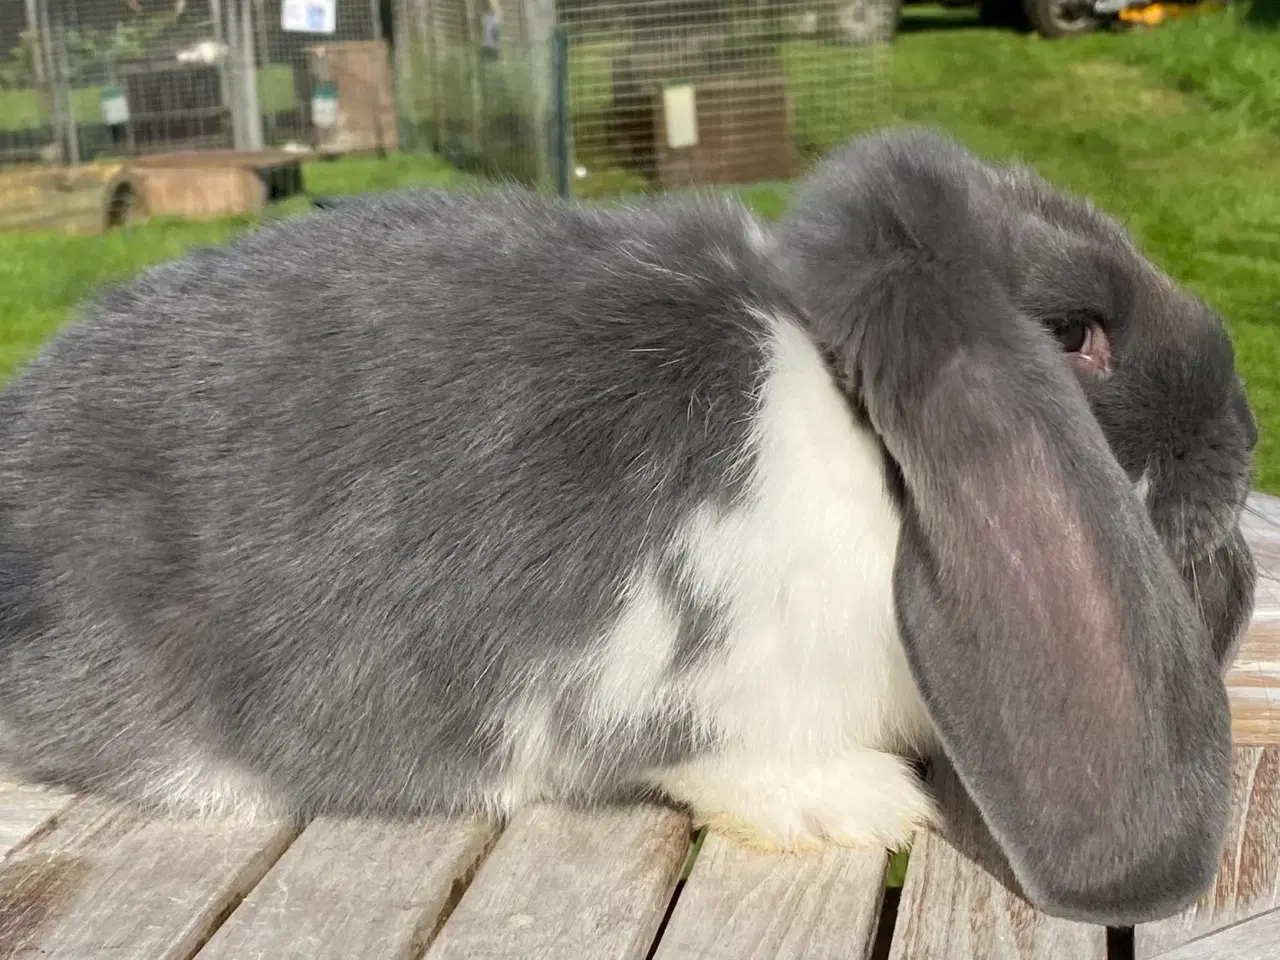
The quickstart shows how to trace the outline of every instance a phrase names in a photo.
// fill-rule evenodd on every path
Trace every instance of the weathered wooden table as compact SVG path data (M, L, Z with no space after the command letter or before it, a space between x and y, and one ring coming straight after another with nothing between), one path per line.
M1096 960L1116 955L1173 960L1274 960L1280 956L1280 579L1280 501L1258 497L1249 530L1262 573L1254 625L1230 677L1236 731L1235 816L1215 888L1179 917L1126 932L1058 921L1036 913L966 852L965 829L917 838L902 892L885 890L886 856L876 851L831 850L802 858L756 854L710 836L687 872L692 832L683 816L659 807L585 814L552 808L529 809L500 832L480 821L395 824L327 821L251 827L192 821L148 821L99 801L13 784L0 784L0 958L264 960L268 958L426 960L718 960L887 957L893 960L999 960L1009 958Z

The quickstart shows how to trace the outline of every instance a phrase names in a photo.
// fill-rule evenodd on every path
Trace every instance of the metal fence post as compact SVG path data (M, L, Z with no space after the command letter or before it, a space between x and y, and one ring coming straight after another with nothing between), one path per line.
M250 150L261 150L264 144L263 119L257 84L257 67L256 46L254 34L254 13L252 0L241 0L240 24L241 28L240 49L243 60L243 78L242 92L244 100L246 143L246 148Z
M71 78L65 42L64 10L59 6L57 17L51 17L49 10L49 0L43 0L39 7L42 20L42 35L49 62L49 75L54 124L62 149L62 158L66 164L79 164L80 157L78 137L70 89Z
M49 117L54 130L53 137L55 144L59 139L59 126L56 121L57 111L55 92L51 83L51 72L47 45L48 35L41 22L41 0L25 0L25 20L27 32L34 38L34 45L31 51L32 78L42 98L45 111Z
M268 19L270 15L268 8L279 16L279 3L274 0L269 4L264 0L253 0L254 11L255 51L255 68L265 71L271 65ZM278 139L275 116L265 112L264 100L259 89L259 97L257 98L259 123L264 129L265 142L276 143ZM259 74L255 70L255 79ZM255 80L255 89L259 86Z
M225 73L228 83L228 95L232 124L232 140L234 149L244 149L247 139L244 107L243 86L243 58L240 52L239 14L237 0L228 0L224 9L227 51L225 59L228 68Z
M522 0L524 21L530 58L528 67L532 88L531 94L532 112L536 126L537 161L535 179L538 186L544 189L554 177L553 160L555 145L553 46L557 14L554 0Z
M392 11L392 35L389 41L391 45L393 80L392 94L395 105L397 132L397 142L402 149L421 146L417 141L417 102L410 85L411 63L408 56L409 41L415 32L411 29L409 7L405 0L393 0Z
M38 48L37 55L33 60L33 78L38 86L43 87L46 82L46 75L44 54L43 33L41 29L38 7L39 0L24 0L25 6L26 28L37 37Z
M382 84L377 74L375 74L374 120L375 152L378 157L386 157L386 137L383 127L384 108ZM380 4L379 0L370 0L371 30L372 38L376 41L384 41ZM393 84L392 95L394 100L394 92L395 80L393 63L392 67L393 77ZM396 110L397 116L400 111Z
M260 150L263 143L263 123L257 92L253 30L252 7L250 0L226 0L228 58L231 68L230 85L234 148L238 150Z
M568 197L570 193L569 164L569 75L568 34L565 26L559 23L553 30L553 49L552 62L555 103L555 169L557 192L561 197Z
M224 19L220 0L209 0L210 15L215 45L225 48L226 53L219 57L218 64L220 100L223 107L231 107L231 86L228 71L227 59L232 48L227 39Z
M445 116L443 82L446 50L442 30L440 4L424 0L426 6L430 86L429 91L431 100L428 119L429 139L430 148L437 153L443 153L445 149Z

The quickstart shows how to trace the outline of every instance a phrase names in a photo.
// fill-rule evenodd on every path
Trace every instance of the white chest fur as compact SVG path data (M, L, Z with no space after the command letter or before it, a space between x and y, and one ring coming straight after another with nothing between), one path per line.
M747 459L752 466L748 496L729 510L709 503L683 529L674 546L696 598L722 611L724 636L689 669L671 669L679 633L678 618L654 577L652 559L634 573L624 592L623 613L594 655L583 660L576 674L590 690L582 716L602 742L644 736L665 715L691 713L718 748L679 766L651 770L642 778L692 808L697 818L765 846L802 847L818 841L899 843L932 812L914 776L895 754L929 747L933 729L912 679L898 635L892 600L892 573L900 522L886 488L881 455L874 437L856 423L811 340L793 321L769 317L771 365L759 388ZM550 783L582 782L579 764L558 750L548 729L545 698L532 697L508 718L515 762L502 806L551 791Z
M703 587L729 608L732 627L725 655L708 664L699 680L697 694L721 736L750 750L837 753L852 747L903 749L924 745L930 726L903 654L893 610L892 573L900 521L886 489L881 454L874 437L856 423L808 336L790 321L773 320L772 367L761 391L753 438L756 469L749 502L729 513L705 510L684 534L684 555Z
M892 573L900 521L886 488L881 455L874 437L856 423L811 341L798 326L784 319L772 319L772 366L761 388L753 432L754 481L747 501L729 512L706 508L683 533L682 554L700 589L729 610L730 631L724 650L708 660L680 693L690 698L724 747L713 755L652 775L654 783L692 808L697 819L760 846L802 848L820 842L901 844L933 812L913 774L894 753L930 747L933 728L912 679L900 641L892 602Z

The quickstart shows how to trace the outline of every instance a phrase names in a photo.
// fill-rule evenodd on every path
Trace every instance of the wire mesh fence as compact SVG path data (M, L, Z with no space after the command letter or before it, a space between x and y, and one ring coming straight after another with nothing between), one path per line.
M897 0L7 0L0 4L0 164L79 162L206 149L311 151L434 150L458 166L544 186L566 178L573 193L586 194L786 178L856 127L881 99Z
M101 157L200 148L256 150L270 145L340 150L394 147L396 128L391 63L383 33L390 16L391 0L363 0L310 4L287 0L17 0L0 6L0 162L64 161L74 163ZM308 11L329 10L328 20L307 22Z
M572 191L582 194L785 178L848 134L882 102L897 7L895 0L402 0L406 52L400 62L418 139L457 163L524 180L546 181L555 165L567 163ZM553 37L559 30L565 38L563 63L556 62ZM555 146L557 135L569 147L563 160ZM557 71L564 72L563 91L557 90Z
M570 43L571 134L574 179L585 187L593 181L605 186L618 180L670 189L707 182L734 183L788 179L813 156L836 144L882 99L886 43L892 36L893 3L880 0L618 0L610 3L561 0Z
M552 72L551 45L555 14L553 0L399 0L396 60L402 130L409 145L433 150L458 167L527 182L545 180L549 170Z
M207 0L25 0L19 41L6 56L0 151L8 160L38 159L78 162L103 156L152 151L173 145L214 146L229 140L229 106L220 92L226 81L226 50Z
M252 19L258 49L259 100L263 116L263 137L268 145L300 147L338 152L395 149L398 145L394 82L389 42L394 32L391 0L332 0L328 4L305 3L300 0L253 0L252 8L243 15Z

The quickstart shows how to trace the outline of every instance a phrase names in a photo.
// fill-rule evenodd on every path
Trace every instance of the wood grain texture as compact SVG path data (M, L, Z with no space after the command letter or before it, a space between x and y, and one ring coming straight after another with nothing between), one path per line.
M400 823L320 820L312 822L198 955L201 960L360 960L399 960L419 956L496 837L496 826L476 821Z
M883 850L829 850L801 856L776 855L756 852L712 834L706 840L659 945L655 960L850 960L866 960L871 954L885 889L884 879L887 857Z
M1252 549L1260 571L1268 571L1273 581L1280 576L1280 498L1253 490L1249 497L1246 510L1241 521L1242 530Z
M1222 860L1214 886L1192 906L1174 918L1138 927L1135 931L1135 955L1138 960L1146 960L1196 938L1280 907L1280 748L1237 747L1233 775L1233 811Z
M1254 615L1249 631L1227 676L1228 691L1231 699L1234 739L1238 745L1280 745L1280 499L1254 492L1242 522L1242 528L1253 552L1259 570Z
M1227 686L1231 703L1233 740L1239 745L1280 745L1280 617L1270 619L1254 618L1239 654L1227 674Z
M1280 948L1280 911L1274 911L1219 931L1161 954L1156 960L1274 960Z
M554 807L530 807L517 815L477 874L474 881L426 954L427 960L580 960L597 957L612 960L644 960L663 918L688 849L690 834L688 818L661 807L641 806L624 809L586 812Z
M900 901L889 960L1106 960L1106 929L1048 917L1032 908L1016 891L1008 869L952 771L943 768L934 777L933 788L947 820L945 831L920 834L913 848Z
M72 796L67 792L35 786L0 778L0 860L46 828L56 816L72 802Z
M0 959L84 960L88 958L128 956L131 960L185 960L198 948L227 910L261 878L295 834L289 825L234 826L216 821L142 820L135 815L97 800L77 799L61 813L55 826L18 849L0 865Z

